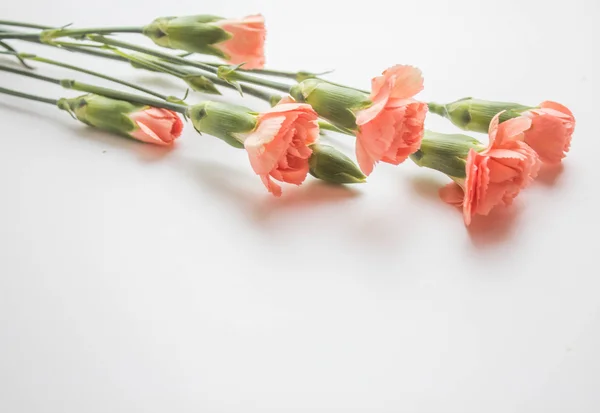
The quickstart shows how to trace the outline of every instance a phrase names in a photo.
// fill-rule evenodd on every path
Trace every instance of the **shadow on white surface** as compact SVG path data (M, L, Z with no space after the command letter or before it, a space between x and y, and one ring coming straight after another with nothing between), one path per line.
M281 198L276 198L272 197L263 202L259 209L261 215L267 217L279 211L302 209L316 207L325 204L337 204L358 197L361 193L349 186L329 184L309 177L310 180L301 186L288 188L287 193L284 193Z
M169 146L162 146L141 142L125 136L121 136L97 129L78 123L70 123L68 127L73 131L77 139L86 139L91 140L107 147L107 150L116 150L120 152L128 152L135 155L144 162L153 162L162 160L176 149L176 144Z
M35 110L38 106L37 104L31 104L15 105L0 101L0 110L4 111L8 111L16 113L20 115L26 114L35 118L38 119L50 121L56 123L60 122L60 119L57 119L57 116L52 116L45 111L41 110ZM44 106L46 104L39 104L39 106ZM26 102L24 99L22 102Z
M554 165L543 164L539 172L535 182L538 182L546 186L554 186L559 180L564 171L564 165L561 163Z
M436 203L443 202L439 196L439 189L443 187L447 183L452 182L448 180L444 181L440 179L436 179L433 175L419 175L408 178L410 182L412 188L417 195L424 199L431 200L435 201Z
M516 200L511 206L506 207L502 206L498 206L492 210L488 216L484 216L476 215L473 219L470 226L466 229L474 246L478 248L482 248L497 244L501 244L508 241L515 235L521 208ZM461 212L457 208L457 212ZM462 215L459 217L462 219Z
M475 247L486 247L495 244L499 244L509 240L514 234L515 227L520 211L520 207L517 201L514 204L508 207L499 206L493 209L488 216L475 216L470 226L465 228L472 242ZM445 183L430 176L424 175L414 177L410 179L411 184L416 194L425 199L444 204L444 202L440 199L438 191ZM460 209L447 204L447 207L456 210L456 219L463 221L463 217Z
M26 112L39 119L43 119L54 123L59 127L63 127L69 131L73 138L79 141L86 140L91 140L106 147L105 151L114 150L129 152L136 154L142 160L146 162L152 162L162 160L175 149L177 144L170 146L160 146L137 141L131 138L124 136L120 136L85 125L77 120L69 119L68 114L64 113L66 119L59 119L62 114L57 108L56 112L57 116L51 116L44 111L37 111L28 107L18 107L0 101L0 110L8 110L20 113Z
M209 190L212 195L223 198L229 203L233 203L241 211L250 211L250 216L257 222L264 221L281 211L314 208L324 204L338 203L358 196L360 192L346 186L336 186L312 179L299 187L283 184L284 190L282 197L276 198L266 192L258 178L249 169L247 174L223 162L195 159L182 159L179 165L183 170L204 188Z

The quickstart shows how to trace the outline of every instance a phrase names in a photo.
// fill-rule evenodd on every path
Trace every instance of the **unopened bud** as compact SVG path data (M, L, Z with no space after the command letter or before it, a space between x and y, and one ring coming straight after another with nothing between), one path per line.
M466 161L468 154L471 149L481 152L485 147L479 141L469 136L461 134L444 134L425 130L424 137L421 142L421 146L419 150L410 156L411 160L419 166L437 170L453 178L464 178L466 175Z
M62 97L57 103L58 107L66 111L85 124L104 130L148 143L159 145L169 145L182 134L183 124L177 113L173 111L109 98L93 94L88 94L79 97L67 99Z
M223 58L227 56L224 53L213 45L230 39L232 35L213 23L223 20L223 18L210 15L195 15L197 16L165 17L158 18L148 25L144 27L143 33L158 45L164 47L198 53L214 55Z
M58 104L60 108L68 111L74 115L78 120L91 126L110 131L115 133L129 135L132 131L136 129L136 124L126 115L141 109L145 106L92 94L88 94L83 96L67 99L61 99Z
M331 146L319 144L314 144L310 146L313 152L309 160L309 173L316 178L332 183L341 184L347 184L362 183L366 182L366 177L354 162L350 158Z
M187 75L182 78L190 87L192 90L208 94L213 94L220 95L220 92L211 80L206 77L202 75Z
M356 130L356 112L370 106L372 102L367 94L354 89L332 84L324 80L311 78L303 81L294 86L290 90L290 94L299 102L309 103L319 115L334 125L345 129L352 130Z
M245 107L221 102L208 101L189 107L187 114L195 128L200 133L206 133L221 139L232 146L239 148L243 148L244 136L252 131L256 127L257 117L255 113Z
M503 122L509 119L520 116L522 112L532 109L531 107L509 102L497 102L474 99L469 97L461 99L451 103L446 104L428 103L429 111L447 118L455 125L464 130L487 133L489 128L489 125L493 117L500 112L504 112L500 115L499 121Z

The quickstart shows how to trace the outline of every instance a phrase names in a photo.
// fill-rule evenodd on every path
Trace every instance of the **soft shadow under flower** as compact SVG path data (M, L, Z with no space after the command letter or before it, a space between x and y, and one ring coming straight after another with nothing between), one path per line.
M543 164L537 176L536 181L541 183L547 186L554 186L558 181L564 170L564 166L561 162L556 164Z
M436 177L431 175L427 175L423 174L425 175L420 175L409 178L409 181L415 193L419 196L425 199L432 200L443 203L444 202L440 199L439 192L440 188L441 188L448 183L447 179L442 181L441 179L436 179Z
M300 209L310 207L315 207L325 204L334 204L344 202L360 195L359 191L347 185L330 184L319 180L312 180L296 188L289 188L286 194L278 199L271 197L264 201L259 209L260 213L268 216L275 212L290 209Z
M499 206L494 209L486 216L478 215L474 217L472 223L467 228L468 233L472 242L475 247L481 248L504 242L510 239L515 233L521 208L519 204L514 204L509 206ZM457 208L457 218L460 218L460 210Z

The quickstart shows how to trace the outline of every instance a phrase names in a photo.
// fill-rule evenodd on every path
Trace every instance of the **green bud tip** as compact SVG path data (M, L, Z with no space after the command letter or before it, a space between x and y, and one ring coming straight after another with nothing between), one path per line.
M352 131L357 129L356 120L356 112L366 108L373 104L367 94L354 89L334 84L320 79L313 78L302 81L291 88L290 93L297 101L310 104L317 113L332 124L339 128Z
M279 95L271 95L269 99L269 102L271 106L272 107L276 106L281 100L283 98Z
M457 134L443 134L426 130L419 150L411 155L410 158L415 164L421 167L425 167L439 171L451 177L463 178L466 173L466 160L470 150L481 151L486 147L475 139L467 135Z
M314 151L309 159L309 171L312 176L330 183L339 184L354 184L366 182L366 177L358 167L352 160L332 146L319 144L313 144L310 148Z
M207 15L196 15L194 16L168 17L160 17L144 27L143 33L158 45L164 47L186 51L192 53L197 53L214 55L222 58L226 58L225 54L214 45L230 39L232 35L224 30L218 25L212 23L223 19L222 17Z
M498 113L502 112L499 119L501 123L507 120L521 115L524 111L532 109L531 107L509 102L498 102L481 100L468 97L443 105L432 103L429 104L429 110L434 113L447 118L455 125L464 130L486 133L488 132L490 122Z
M428 103L428 111L443 117L448 117L448 113L446 107L446 105L433 102L429 102L431 103Z
M220 95L220 92L212 81L206 77L202 75L186 75L183 79L190 87L193 90L199 92L210 94Z
M200 133L206 133L216 137L237 148L243 148L244 137L256 127L257 119L256 115L249 109L240 106L221 102L207 101L189 107L186 114L190 119L195 129Z

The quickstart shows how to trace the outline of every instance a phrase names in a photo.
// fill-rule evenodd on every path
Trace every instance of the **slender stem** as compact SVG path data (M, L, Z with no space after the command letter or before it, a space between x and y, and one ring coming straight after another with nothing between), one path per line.
M12 32L2 32L4 33L0 33L0 39L19 39L24 40L35 39L39 39L40 34L38 33L34 33Z
M318 121L319 127L319 129L332 131L351 136L356 136L356 132L347 129L341 128L338 127L324 120L320 120Z
M147 69L155 70L184 80L188 76L195 76L193 75L203 76L216 84L230 89L237 90L236 87L230 84L226 81L213 74L199 71L189 68L185 68L171 64L161 59L149 59L142 56L135 56L127 54L115 49L114 52L125 59L128 59L131 63L135 63ZM240 85L243 93L253 96L266 101L270 103L276 96L265 91L246 85Z
M187 105L178 104L166 101L157 100L143 96L132 94L98 86L66 79L62 79L60 82L61 86L67 89L77 90L88 93L96 94L115 99L161 108L172 110L179 113L185 114L187 111Z
M34 69L26 63L24 59L18 56L18 51L14 48L8 44L2 41L0 41L0 46L1 46L7 50L7 51L12 52L17 54L17 58L21 64L25 67L29 69Z
M57 100L53 99L25 93L5 88L0 87L0 93L10 95L27 99L41 102L50 104L57 105Z
M54 42L58 47L72 52L76 52L109 59L117 61L127 62L127 59L112 53L100 51L95 49L94 46L90 47L86 45L72 45L68 43ZM55 44L48 44L47 45L52 46Z
M349 86L344 85L327 80L318 78L315 78L321 80L322 80L326 82L335 86L337 86L345 88L352 89L365 94L370 95L371 92L361 89Z
M97 42L143 53L160 58L170 63L195 67L210 73L217 74L218 68L204 63L190 60L181 57L133 44L97 35L89 35L89 39ZM290 86L288 85L268 80L252 76L242 73L236 73L236 79L244 82L261 85L288 93Z
M239 81L267 87L284 92L285 93L289 93L290 85L272 81L271 80L253 76L242 73L236 71L232 78Z
M263 75L270 76L287 78L291 79L296 80L298 74L297 72L281 71L269 69L247 69L239 68L238 71L253 73ZM215 67L223 66L223 63L206 62L202 62L203 63Z
M94 50L99 46L90 44L80 43L65 42L59 41L54 41L50 44L41 42L39 38L32 39L21 39L32 43L43 44L41 45L56 47L73 52L77 52L94 56L101 57L118 61L127 61L127 59L121 57L111 53ZM1 30L0 30L0 34L6 32Z
M53 34L52 38L65 37L82 37L87 35L96 34L128 33L143 33L143 27L115 27L93 28L71 29L57 29Z
M137 56L125 53L118 49L114 48L113 52L128 61L132 66L136 67L136 65L140 66L145 69L159 72L171 75L178 78L182 78L186 76L187 72L181 68L173 65L170 65L159 59L152 59L152 60L141 55Z
M8 67L0 65L0 70L6 71L35 78L41 80L60 85L64 88L69 89L76 90L88 93L96 94L115 99L122 100L145 105L172 110L179 113L185 114L187 110L187 105L178 104L137 95L89 84L68 79L61 79L35 74L25 70Z
M175 70L180 72L178 73L166 73L172 74L180 78L184 78L185 76L202 75L216 84L237 91L236 87L215 75L207 73L195 72L189 69L185 70L165 62L157 61L156 65L169 71ZM242 93L250 95L270 103L278 96L248 85L241 85Z
M166 100L167 96L161 94L154 91L132 83L128 82L97 72L80 67L64 63L59 61L28 54L15 54L16 56L20 56L21 58L35 61L69 69L90 75L117 83L148 94L159 98L160 99Z
M88 38L93 41L104 44L119 47L126 49L143 53L163 59L172 63L196 67L205 71L217 74L217 68L198 62L194 62L174 55L149 48L118 40L98 35L89 35Z
M49 82L51 83L60 84L60 79L53 78L35 73L29 70L26 70L15 68L8 66L0 65L0 71L4 71L13 73L33 78Z
M38 29L42 30L53 29L54 27L29 23L12 21L0 20L0 25L11 26L27 28Z

